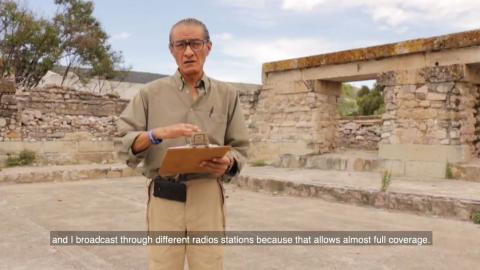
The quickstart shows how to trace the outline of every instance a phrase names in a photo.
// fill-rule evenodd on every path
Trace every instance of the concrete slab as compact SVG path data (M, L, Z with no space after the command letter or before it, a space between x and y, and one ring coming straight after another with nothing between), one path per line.
M477 241L479 226L470 223L387 211L328 202L310 198L302 198L245 191L227 184L227 225L230 230L432 230L434 238L433 246L414 247L346 246L226 246L225 269L233 270L254 269L258 270L267 269L409 269L477 269L480 252ZM0 186L0 263L0 269L18 270L23 269L51 270L68 269L97 269L108 270L147 269L147 247L96 246L71 247L49 246L49 230L143 230L145 225L146 181L141 177L126 178L73 182L6 185Z

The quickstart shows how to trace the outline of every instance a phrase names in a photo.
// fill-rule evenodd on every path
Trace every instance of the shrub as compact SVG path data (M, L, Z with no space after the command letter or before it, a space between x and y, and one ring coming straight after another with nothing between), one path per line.
M34 151L28 150L23 150L17 155L19 156L13 155L15 156L10 155L7 159L6 162L7 167L20 166L30 165L34 162L36 158L36 154Z
M445 177L448 179L452 179L454 178L451 166L449 163L447 163L446 168Z
M258 167L267 166L268 164L263 160L255 160L257 161L253 161L249 164L253 167Z
M472 219L472 221L476 224L480 224L480 212L476 212L478 213L473 214Z
M381 191L386 192L391 182L391 172L387 170L385 170L382 177L382 182Z

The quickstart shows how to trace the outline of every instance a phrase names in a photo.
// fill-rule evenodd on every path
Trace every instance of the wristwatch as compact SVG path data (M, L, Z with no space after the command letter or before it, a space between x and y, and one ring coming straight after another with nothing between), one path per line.
M156 138L153 132L153 130L149 130L151 131L148 131L148 136L150 143L156 145L160 144L163 140L161 139Z

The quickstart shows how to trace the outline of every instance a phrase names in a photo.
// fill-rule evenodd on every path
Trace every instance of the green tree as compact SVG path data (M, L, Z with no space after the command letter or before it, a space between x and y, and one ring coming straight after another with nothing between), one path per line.
M64 72L62 81L62 85L69 71L74 71L79 77L85 81L95 76L102 79L110 79L120 74L114 70L121 70L120 65L122 61L121 53L113 51L111 47L107 42L109 37L102 28L100 23L93 15L94 5L91 1L73 0L55 0L55 4L59 5L59 9L54 19L54 23L60 32L60 36L62 53L62 60L67 64Z
M28 88L36 86L44 75L56 65L66 64L62 84L69 71L74 71L84 82L94 77L101 79L110 79L121 75L125 76L125 69L121 68L122 56L120 52L114 51L108 43L108 37L98 21L93 15L94 6L91 1L73 0L54 0L59 7L56 15L51 21L41 18L37 18L31 11L21 7L13 0L0 0L0 77L14 75L17 83Z
M0 73L1 77L13 75L17 84L27 87L31 87L37 85L40 80L48 70L52 68L60 56L58 32L52 23L42 18L37 18L29 11L20 7L13 1L2 1L0 4L0 55L2 64L0 67Z
M385 109L384 108L384 104L383 89L379 86L375 84L373 90L369 90L369 88L363 85L358 94L357 102L359 109L358 111L360 115L372 115L376 114L376 115L384 113Z
M356 90L352 85L347 83L343 83L342 85L340 101L339 107L340 115L343 116L349 116L356 115L358 110L358 107L356 99L357 95Z
M363 85L358 92L357 96L359 97L359 98L369 94L370 92L370 90L368 86Z

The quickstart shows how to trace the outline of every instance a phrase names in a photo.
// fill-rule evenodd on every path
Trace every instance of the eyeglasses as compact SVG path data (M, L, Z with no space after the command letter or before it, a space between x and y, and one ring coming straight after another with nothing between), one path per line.
M208 39L204 40L197 39L194 39L190 40L182 40L173 42L169 45L171 46L177 51L182 51L186 50L187 46L190 46L191 49L195 51L198 51L202 49L205 43L209 42L209 40Z

